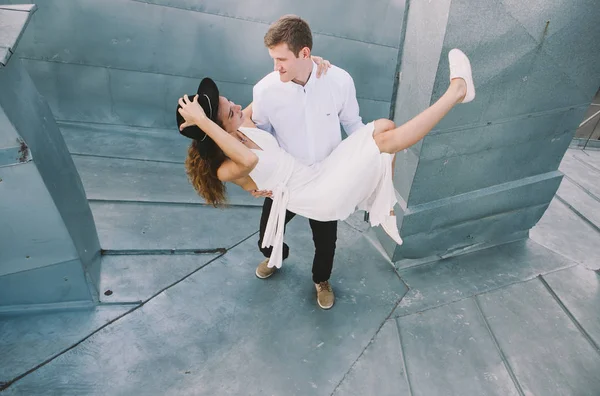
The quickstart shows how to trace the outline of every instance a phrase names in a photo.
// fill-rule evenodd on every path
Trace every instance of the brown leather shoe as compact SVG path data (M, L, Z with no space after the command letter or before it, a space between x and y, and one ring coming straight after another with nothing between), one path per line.
M256 276L261 279L265 279L271 276L277 269L276 267L269 268L268 266L269 258L267 258L261 262L258 266L255 272Z
M329 282L325 281L314 285L317 291L317 302L319 306L323 309L330 309L334 305L335 297L331 286Z

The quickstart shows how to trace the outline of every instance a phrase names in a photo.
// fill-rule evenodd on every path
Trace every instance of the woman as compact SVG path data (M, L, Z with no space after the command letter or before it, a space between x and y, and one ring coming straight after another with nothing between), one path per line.
M203 79L192 102L187 95L179 99L177 114L181 133L193 139L186 161L187 173L194 187L207 202L217 206L225 201L223 182L233 182L248 191L273 190L273 204L262 247L273 246L269 267L281 267L285 217L286 209L302 216L320 221L343 220L357 209L369 211L371 226L380 225L398 244L402 244L392 207L397 203L391 176L393 154L405 149L418 142L458 103L472 101L475 95L469 59L460 50L454 49L449 52L450 76L451 81L448 89L437 102L408 122L396 128L391 120L381 119L370 123L346 139L323 161L311 166L305 166L279 147L275 138L267 132L257 129L251 120L251 106L244 110L219 95L216 85L209 79Z

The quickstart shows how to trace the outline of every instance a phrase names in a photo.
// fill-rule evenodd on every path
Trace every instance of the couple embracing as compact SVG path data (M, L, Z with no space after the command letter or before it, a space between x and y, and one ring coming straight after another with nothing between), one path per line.
M473 100L475 93L469 60L459 49L449 51L450 81L448 89L436 103L403 125L396 127L391 120L380 119L364 125L360 116L353 79L347 72L311 55L312 35L309 25L298 16L286 15L270 26L264 40L275 69L254 86L252 103L243 109L219 94L216 84L209 78L203 79L194 97L184 96L178 100L177 117L180 133L192 139L185 165L189 180L200 195L210 204L217 205L225 202L225 182L235 183L256 197L265 197L260 223L259 248L266 258L256 268L256 277L263 279L270 277L290 254L289 247L283 241L285 226L296 214L308 218L312 231L315 250L312 271L317 303L323 309L330 309L336 300L330 283L337 238L337 221L345 219L358 209L368 211L371 226L380 225L396 243L402 244L393 210L396 200L392 177L394 154L411 146L423 138L455 105ZM349 137L342 141L340 123Z

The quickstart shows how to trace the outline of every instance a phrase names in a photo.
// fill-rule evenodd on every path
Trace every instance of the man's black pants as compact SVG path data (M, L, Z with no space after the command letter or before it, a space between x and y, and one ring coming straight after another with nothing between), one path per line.
M337 221L322 222L310 219L309 222L312 230L315 249L315 253L312 266L313 282L318 283L329 280L332 270L337 238ZM266 198L264 202L260 223L260 234L258 243L258 247L265 257L270 257L272 251L272 247L264 248L261 247L267 223L273 202L271 198ZM287 224L296 214L286 210L285 224ZM289 255L289 246L284 243L283 250L283 259L285 260Z

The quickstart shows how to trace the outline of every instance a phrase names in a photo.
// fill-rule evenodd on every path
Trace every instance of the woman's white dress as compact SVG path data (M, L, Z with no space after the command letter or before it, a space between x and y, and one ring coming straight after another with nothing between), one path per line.
M267 132L254 128L239 128L242 132L263 149L254 151L260 160L250 175L260 190L271 190L273 194L273 203L263 240L263 247L273 246L269 267L281 267L285 218L286 209L301 216L320 221L344 220L358 209L368 211L371 226L376 226L384 222L397 202L391 175L393 155L380 152L373 138L374 124L371 122L341 142L327 158L320 162L310 166L303 165L279 146L275 138Z

